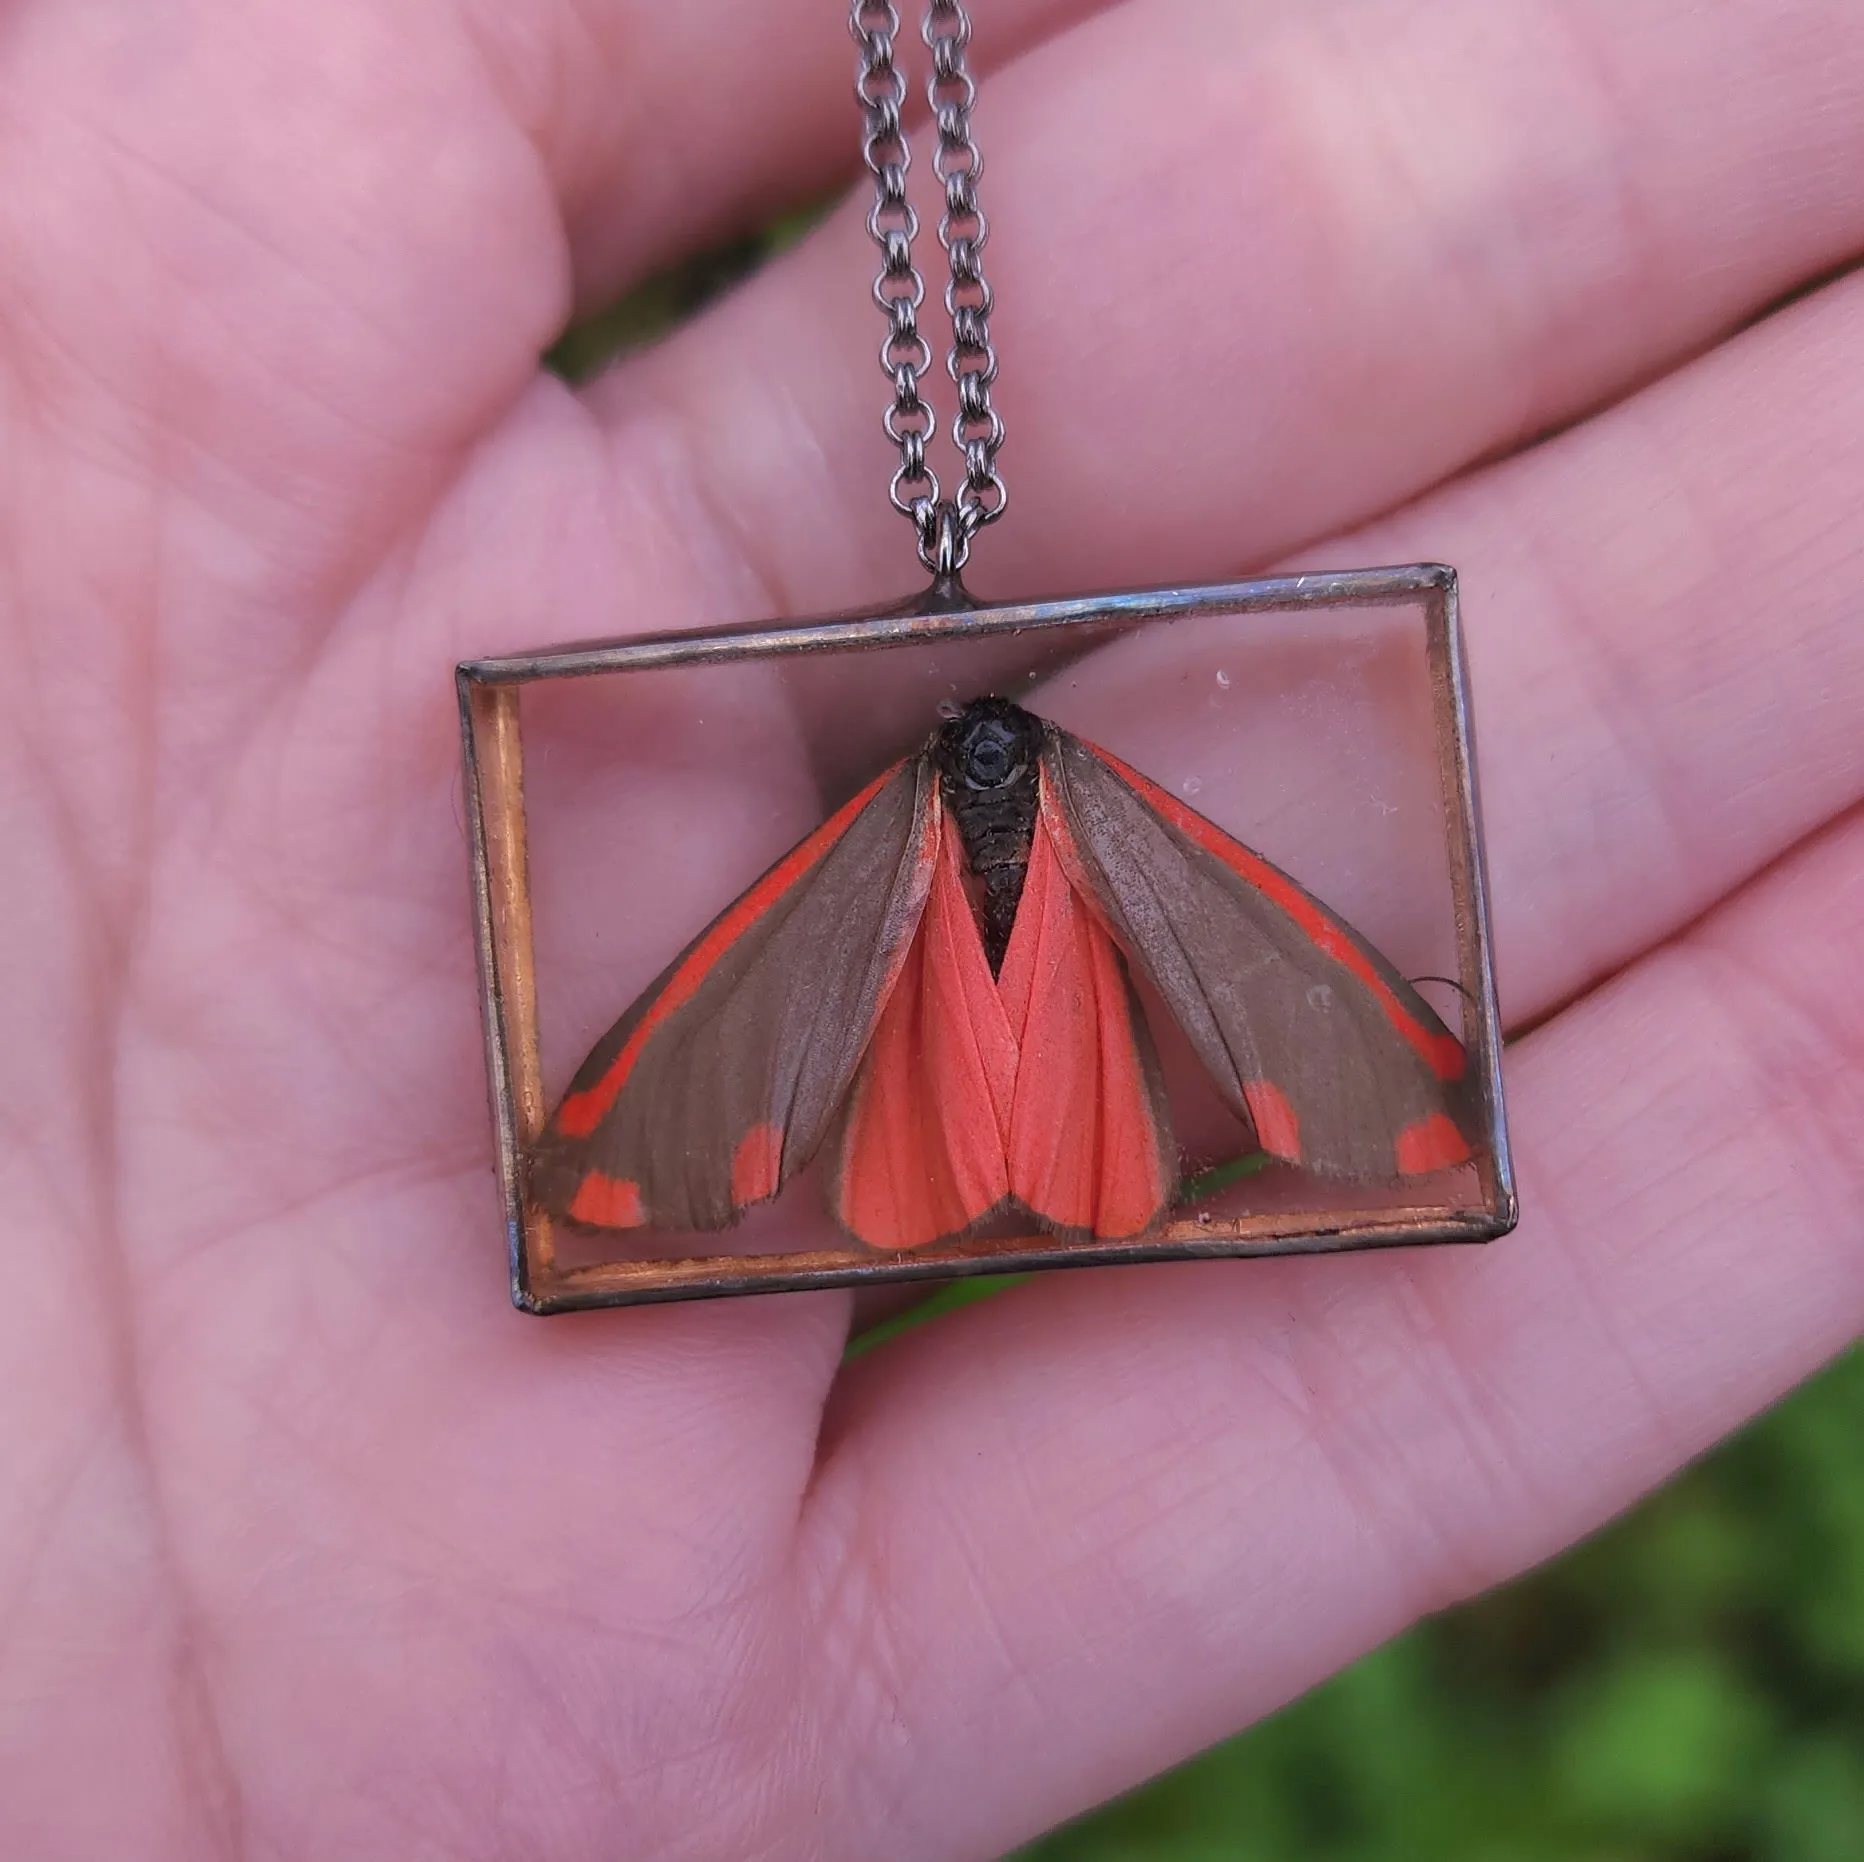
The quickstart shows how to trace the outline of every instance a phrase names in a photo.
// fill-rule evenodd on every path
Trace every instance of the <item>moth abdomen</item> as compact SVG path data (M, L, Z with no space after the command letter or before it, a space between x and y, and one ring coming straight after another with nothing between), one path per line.
M999 973L1022 896L1039 803L1039 765L1044 727L1039 719L1006 699L987 697L970 702L939 731L932 750L944 800L957 827L969 870L983 891L978 904L985 953L993 976Z

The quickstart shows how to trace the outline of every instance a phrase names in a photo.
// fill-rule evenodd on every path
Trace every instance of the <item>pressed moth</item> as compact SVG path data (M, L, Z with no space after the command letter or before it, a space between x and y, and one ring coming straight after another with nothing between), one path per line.
M598 1229L722 1230L822 1156L829 1214L869 1250L903 1251L962 1236L1008 1210L1067 1240L1127 1240L1158 1226L1178 1192L1178 1155L1151 1031L1133 981L1142 977L1179 1026L1219 1095L1269 1155L1325 1178L1394 1185L1470 1161L1477 1145L1465 1049L1414 987L1368 942L1285 873L1118 758L1003 698L970 702L791 850L693 940L591 1051L527 1157L528 1195L541 1211Z

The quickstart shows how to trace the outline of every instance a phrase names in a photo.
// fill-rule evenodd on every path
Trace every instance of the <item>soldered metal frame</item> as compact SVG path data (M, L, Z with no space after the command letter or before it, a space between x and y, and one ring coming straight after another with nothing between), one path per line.
M896 608L860 616L645 636L465 662L457 670L488 1076L514 1305L535 1315L692 1298L1116 1264L1336 1251L1496 1239L1516 1225L1518 1206L1503 1107L1501 1047L1469 697L1454 570L1421 564L1029 603L980 603L951 578ZM1134 1241L1069 1243L1044 1234L964 1240L908 1254L849 1259L852 1246L778 1254L560 1264L551 1218L526 1202L523 1157L546 1120L528 870L520 698L526 684L662 668L856 651L1084 627L1118 631L1194 617L1404 604L1420 605L1446 827L1455 939L1474 1087L1478 1196L1466 1206L1352 1208L1173 1217Z

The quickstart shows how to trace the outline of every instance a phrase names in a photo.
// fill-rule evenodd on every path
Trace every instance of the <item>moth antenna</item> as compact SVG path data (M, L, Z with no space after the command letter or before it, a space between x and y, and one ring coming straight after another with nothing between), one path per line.
M1443 976L1425 974L1409 979L1413 985L1423 982L1433 982L1442 984L1455 990L1473 1004L1474 998L1471 992L1458 980Z

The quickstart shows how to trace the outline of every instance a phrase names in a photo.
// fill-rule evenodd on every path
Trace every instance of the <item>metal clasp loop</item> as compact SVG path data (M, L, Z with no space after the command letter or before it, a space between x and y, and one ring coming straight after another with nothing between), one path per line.
M953 499L925 500L916 510L919 534L919 552L923 564L941 581L956 579L968 559L972 531Z

